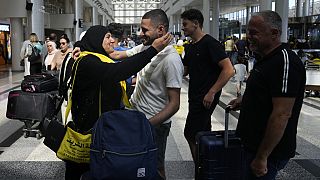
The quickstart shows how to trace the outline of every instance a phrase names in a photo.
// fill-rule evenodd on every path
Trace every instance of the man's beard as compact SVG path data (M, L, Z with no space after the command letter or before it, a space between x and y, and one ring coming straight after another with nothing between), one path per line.
M150 45L154 42L155 38L147 37L143 37L142 40L143 45L148 46Z

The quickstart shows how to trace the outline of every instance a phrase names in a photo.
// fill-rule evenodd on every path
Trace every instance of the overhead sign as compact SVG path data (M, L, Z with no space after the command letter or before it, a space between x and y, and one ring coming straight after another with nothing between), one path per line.
M9 32L10 30L9 26L10 27L11 26L4 24L0 24L0 31L4 31Z

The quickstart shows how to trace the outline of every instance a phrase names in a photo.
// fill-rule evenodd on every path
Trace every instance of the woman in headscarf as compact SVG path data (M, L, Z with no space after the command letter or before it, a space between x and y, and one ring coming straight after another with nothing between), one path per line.
M81 58L78 66L72 92L72 107L71 109L74 123L78 132L87 132L92 128L99 116L99 94L101 91L101 113L120 109L122 94L121 87L118 81L125 80L142 69L146 65L150 62L152 58L166 46L168 45L172 38L168 33L166 35L155 40L153 44L146 50L119 63L110 63L102 62L97 56L89 54ZM113 46L114 40L109 32L108 28L103 26L98 25L88 29L81 41L81 52L88 51L101 54L108 57L108 54L113 52ZM65 179L79 179L81 175L89 170L89 164L81 164L70 162L66 162L66 168ZM73 70L72 74L76 73Z
M56 48L56 43L52 41L48 41L46 44L48 52L46 56L45 57L44 63L45 69L46 70L51 70L51 67L49 66L51 63L56 52L58 52L58 50Z

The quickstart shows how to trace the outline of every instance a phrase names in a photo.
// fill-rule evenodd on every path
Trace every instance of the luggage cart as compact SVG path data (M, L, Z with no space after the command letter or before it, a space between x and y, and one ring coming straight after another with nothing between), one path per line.
M306 61L306 83L305 90L306 96L309 96L313 94L318 97L320 92L320 58L316 58L316 59Z

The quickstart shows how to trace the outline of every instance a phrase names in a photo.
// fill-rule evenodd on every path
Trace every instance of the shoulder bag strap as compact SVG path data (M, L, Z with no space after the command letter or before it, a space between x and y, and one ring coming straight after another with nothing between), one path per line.
M90 52L88 51L83 51L85 52L81 52L79 58L83 57L90 54L93 55L97 57L103 62L112 63L116 63L113 60L106 56L102 54ZM120 81L121 88L122 92L122 100L123 104L128 108L131 108L131 105L128 98L126 91L126 83L123 79L123 81Z

